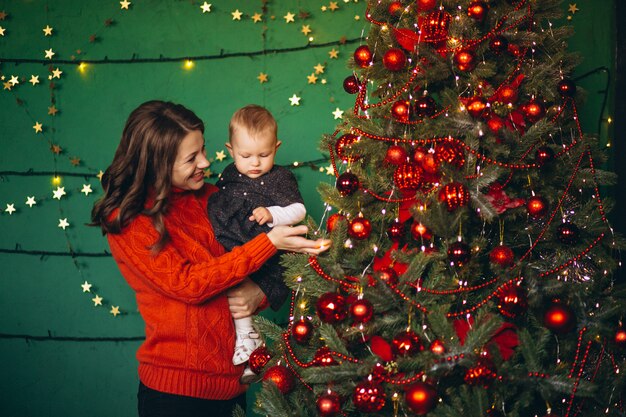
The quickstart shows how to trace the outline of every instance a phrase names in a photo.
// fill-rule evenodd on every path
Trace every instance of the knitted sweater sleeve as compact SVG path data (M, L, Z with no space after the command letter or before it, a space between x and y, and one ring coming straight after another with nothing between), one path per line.
M199 304L218 294L242 281L246 276L255 271L277 251L265 233L259 235L245 244L219 256L211 256L200 262L195 262L188 257L184 257L174 245L168 244L157 254L151 253L149 246L157 240L157 234L148 218L138 216L119 234L108 234L110 249L124 276L135 289L143 284L147 285L167 296L188 304Z

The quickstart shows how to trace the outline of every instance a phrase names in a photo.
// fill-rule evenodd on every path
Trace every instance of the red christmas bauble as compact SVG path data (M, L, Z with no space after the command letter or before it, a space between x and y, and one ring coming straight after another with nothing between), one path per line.
M428 179L424 178L424 182L436 182L437 178L431 176L437 173L439 168L439 164L436 157L433 153L427 153L420 165L427 174L431 174Z
M508 246L504 245L500 245L493 248L489 254L490 262L494 264L498 265L502 267L508 267L513 265L514 259L514 254L512 250Z
M389 238L393 241L398 241L403 235L403 228L401 223L397 221L395 221L388 227L387 232L387 234Z
M407 157L408 155L406 151L403 146L397 145L391 145L387 150L386 155L384 159L384 162L394 165L399 165L407 161Z
M292 391L295 386L295 382L293 373L287 368L280 365L276 365L271 367L264 373L263 378L264 381L270 381L275 384L279 391L284 394L287 394Z
M327 230L330 234L334 229L335 227L337 222L345 219L344 215L339 213L335 213L330 216L329 217L327 221Z
M613 341L617 347L623 350L626 349L626 329L622 327L621 327L619 328L618 328L613 339Z
M518 97L518 90L514 87L510 85L504 85L499 89L498 96L500 100L501 101L505 103L514 103L517 101Z
M382 281L391 286L393 286L397 285L398 281L398 276L396 272L393 268L385 268L379 271L378 272L378 278Z
M484 18L487 11L487 6L484 2L480 1L472 1L468 8L468 16L469 16L478 21L482 21Z
M436 406L438 399L438 395L436 389L430 384L423 382L417 382L406 388L405 395L405 400L408 407L417 415L423 415L429 413Z
M463 149L457 144L450 140L446 140L438 143L435 147L435 158L438 163L446 162L447 163L455 166L460 169L465 163L465 157Z
M456 265L460 267L466 264L471 258L471 252L470 247L466 243L457 241L450 244L447 251L448 259Z
M310 321L303 319L301 319L294 323L291 330L291 334L294 340L299 344L303 345L308 343L312 336L314 331L314 327Z
M386 395L382 386L374 382L369 381L365 381L360 383L355 387L352 399L356 409L362 412L370 413L379 411L384 407L386 400Z
M429 350L433 353L439 355L443 355L446 351L445 345L440 340L436 339L430 344Z
M347 311L345 298L341 295L333 292L328 292L319 297L316 303L316 312L321 321L327 323L335 323L344 319L347 315Z
M492 114L487 121L487 125L489 129L492 133L497 135L500 131L501 129L505 127L505 121L501 117Z
M494 36L491 40L489 44L490 49L495 53L498 54L508 50L509 43L508 40L504 36L498 35L499 36Z
M441 42L446 40L448 36L448 30L450 22L452 19L451 15L443 10L437 10L428 14L428 16L424 19L418 19L418 24L421 30L424 41L435 43Z
M352 149L353 144L359 141L359 137L350 133L342 135L335 144L335 149L337 154L342 161L346 162L351 163L359 159L360 155L356 155Z
M341 196L347 196L352 194L359 189L360 183L358 177L350 172L346 172L337 177L336 187L339 192Z
M256 374L260 374L262 370L272 357L271 353L269 351L265 346L261 346L253 351L250 355L248 362L248 365L252 371Z
M557 89L562 96L567 97L574 97L576 94L576 85L572 80L568 79L564 79L557 84Z
M419 167L423 162L424 158L428 155L428 151L426 148L422 147L417 147L412 151L411 158Z
M350 223L348 229L348 233L350 236L360 240L365 239L369 237L371 233L371 224L369 220L362 217L355 217Z
M328 366L334 366L339 364L334 358L334 357L331 353L330 349L326 346L322 346L315 352L313 360L314 364L321 367Z
M422 242L425 240L429 240L432 238L432 234L430 230L424 225L420 222L414 222L411 226L411 234L413 238L417 241Z
M412 355L413 354L419 352L421 346L419 336L414 332L410 330L401 332L393 338L392 343L392 350L394 354L402 356Z
M354 55L354 59L357 65L362 68L366 68L371 64L372 58L372 53L367 45L361 45L355 50Z
M386 51L383 57L383 65L390 71L400 71L405 68L407 62L407 58L402 49L398 48L391 48Z
M466 72L471 71L475 67L476 61L475 55L472 51L466 50L462 50L454 55L454 61L457 67L461 71Z
M570 245L575 244L578 242L580 235L580 230L574 223L568 222L567 223L563 223L558 226L557 231L557 236L560 241L565 244Z
M547 201L543 198L538 196L532 196L527 200L526 205L527 211L530 216L535 219L538 219L546 215L549 209L549 205Z
M465 382L469 385L478 386L482 386L487 388L496 377L495 373L488 364L484 363L478 363L476 366L469 369L467 371L464 378Z
M435 8L437 3L437 0L416 0L417 8L420 11L429 11Z
M395 119L399 121L404 122L408 121L410 114L410 109L411 105L408 100L397 100L392 106L391 111L392 115Z
M333 417L337 415L341 410L341 399L338 394L330 392L328 393L322 394L317 398L316 405L317 411L320 417Z
M414 191L420 188L421 184L422 177L422 173L421 169L414 164L409 162L406 162L402 164L395 170L393 178L396 185L401 191Z
M439 193L439 200L445 204L448 211L454 211L460 207L464 206L468 203L470 198L470 194L465 185L457 182L453 182L442 187Z
M436 108L436 102L432 97L428 96L419 97L415 102L414 108L415 112L418 117L429 117L435 114Z
M360 299L351 304L350 309L350 313L352 318L355 323L366 323L370 321L373 315L374 311L372 304L368 300L364 299Z
M401 13L401 12L404 8L401 2L397 1L394 1L389 4L388 8L388 12L390 15L395 16Z
M558 301L554 301L546 311L545 311L543 319L544 326L553 332L561 334L569 332L575 327L576 319L572 310L569 306Z
M526 312L528 307L526 291L517 284L511 283L500 288L497 293L497 308L502 315L509 318L514 318Z
M476 118L483 116L486 108L486 102L483 98L479 97L470 98L466 107L467 110L470 115Z
M532 100L521 106L521 110L524 115L529 122L534 123L538 121L545 116L545 107L539 102L535 100Z
M546 146L542 146L542 147L537 148L535 155L535 160L537 164L542 165L552 161L554 158L554 152L550 147Z
M346 92L350 94L355 94L359 91L360 87L360 83L358 79L353 75L349 75L351 76L346 77L343 82L343 87Z

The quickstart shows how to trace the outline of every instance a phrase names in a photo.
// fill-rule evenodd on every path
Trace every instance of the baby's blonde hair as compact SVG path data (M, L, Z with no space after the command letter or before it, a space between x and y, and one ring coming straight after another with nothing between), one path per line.
M229 142L232 141L234 130L238 127L245 128L253 138L257 134L267 132L271 134L276 138L278 129L276 121L271 113L265 108L259 105L254 104L250 104L241 108L234 113L230 121L229 128Z

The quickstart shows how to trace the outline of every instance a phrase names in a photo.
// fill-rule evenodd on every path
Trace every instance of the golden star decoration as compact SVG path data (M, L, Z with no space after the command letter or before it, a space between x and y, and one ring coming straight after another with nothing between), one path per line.
M216 160L220 161L220 162L224 160L226 157L226 155L224 151L222 150L220 151L216 151Z
M289 98L289 99L291 106L299 106L301 98L302 97L299 97L295 94L293 94L293 96Z
M10 92L12 88L12 84L9 82L7 81L3 83L4 89L5 90L9 90Z
M6 29L1 26L0 27L0 36L5 36L5 33Z
M312 73L312 74L307 76L308 84L316 84L317 80L317 79L316 75Z
M99 170L98 174L95 176L100 180L98 181L102 181L102 176L103 178L104 172L101 170Z
M333 175L334 177L334 168L332 164L331 164L326 167L325 168L326 174L329 175Z
M59 69L60 68L56 68L56 69L52 71L52 78L56 78L60 79L60 78L63 73L64 72Z
M31 75L30 81L29 81L33 86L39 83L39 76Z
M211 8L212 4L210 4L205 1L200 7L202 9L202 13L209 13L211 12Z
M323 5L325 6L321 6L321 10L324 12L327 11L327 6Z
M110 313L115 317L120 314L119 306L112 306Z
M92 285L93 284L89 284L86 280L81 286L83 290L83 292L90 292Z
M243 13L237 9L233 12L231 12L232 17L233 16L232 20L236 20L240 21Z
M310 25L303 25L301 31L305 36L312 32L311 28L310 30Z
M568 12L574 14L579 10L576 3L573 3L568 5Z
M341 119L343 118L343 114L344 112L337 107L332 113L334 117L334 119Z
M45 50L45 58L48 59L52 59L52 58L55 54L52 49L51 47L49 50Z
M44 36L52 36L53 28L48 25L47 24L45 28L43 28Z
M328 7L330 10L334 12L335 10L339 9L337 2L330 2L329 6Z
M27 199L25 203L27 205L31 208L32 208L32 206L37 204L34 196L27 196Z
M72 157L71 159L70 157L70 162L72 165L73 166L79 166L81 162L81 159L77 157Z
M295 22L295 14L291 13L292 12L287 12L287 13L283 18L285 19L286 23Z
M212 174L211 170L209 169L211 168L206 168L208 169L205 169L204 173L204 177L206 178L210 178Z
M317 65L313 67L315 69L315 73L318 74L324 73L325 66L324 66L320 63L317 64Z
M90 184L83 184L81 191L81 193L84 193L86 197L89 193L93 192Z
M94 302L94 306L102 306L102 304L103 298L97 295L91 300Z
M53 106L48 107L48 115L50 115L55 116L58 111L58 109L54 106L56 105L51 105Z
M61 200L62 196L66 195L66 193L64 189L64 187L57 187L57 189L53 191L53 199L56 199Z
M126 0L122 0L124 1L120 1L121 9L123 9L128 10L130 5L131 5L131 2Z
M35 131L35 133L41 133L43 130L43 125L40 123L38 122L37 121L33 127L33 128Z
M19 84L19 80L17 76L12 75L9 81L13 86Z
M268 75L265 73L261 72L256 78L258 79L261 84L268 82Z
M63 229L64 230L71 225L69 223L66 218L63 219L59 219L59 222L58 227Z
M333 48L332 50L328 52L330 58L333 59L337 59L339 51Z
M259 13L255 13L251 18L254 22L255 23L261 22L262 20L262 15Z
M16 210L13 203L6 205L6 209L4 211L9 213L9 215L12 215Z
M355 15L354 18L355 21L359 21L360 20L360 16L359 15Z
M53 153L57 155L58 155L62 152L62 148L58 145L56 144L52 144L50 148Z

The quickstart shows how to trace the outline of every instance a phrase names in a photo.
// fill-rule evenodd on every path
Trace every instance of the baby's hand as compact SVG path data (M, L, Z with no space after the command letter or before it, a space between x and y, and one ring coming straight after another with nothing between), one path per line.
M263 207L257 207L257 208L253 210L252 214L249 218L250 221L256 221L259 225L263 225L266 223L270 222L274 219L273 218L270 211L267 208Z

